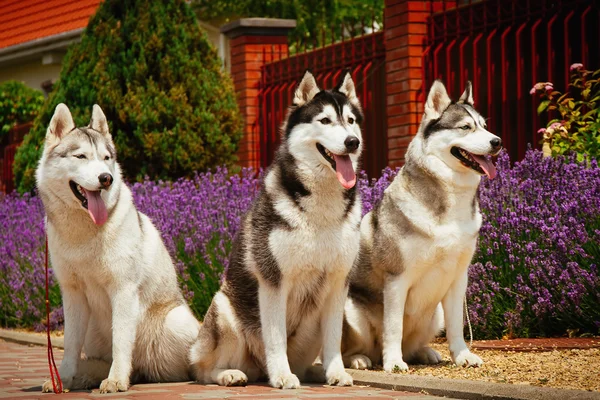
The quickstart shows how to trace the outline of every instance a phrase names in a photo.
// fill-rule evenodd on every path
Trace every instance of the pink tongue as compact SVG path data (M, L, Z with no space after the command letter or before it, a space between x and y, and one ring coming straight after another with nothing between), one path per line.
M336 163L336 168L337 178L344 188L349 189L353 187L356 182L356 175L353 168L349 155L333 155Z
M489 179L494 179L497 173L494 165L490 159L488 159L484 156L472 154L470 155L479 163L481 167L487 175Z
M88 203L88 211L94 223L99 226L103 225L106 221L108 216L106 207L100 195L101 191L90 191L83 189L86 195Z

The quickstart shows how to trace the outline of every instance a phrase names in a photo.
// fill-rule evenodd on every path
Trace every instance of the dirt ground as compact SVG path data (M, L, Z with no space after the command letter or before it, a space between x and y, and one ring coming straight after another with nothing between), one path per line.
M572 350L557 350L546 352L515 352L478 350L473 352L482 358L484 362L483 366L478 368L464 368L453 365L448 350L447 343L435 343L431 346L443 356L443 363L434 366L422 365L409 365L409 371L404 373L409 374L444 378L478 380L503 383L518 384L596 391L600 391L600 349Z

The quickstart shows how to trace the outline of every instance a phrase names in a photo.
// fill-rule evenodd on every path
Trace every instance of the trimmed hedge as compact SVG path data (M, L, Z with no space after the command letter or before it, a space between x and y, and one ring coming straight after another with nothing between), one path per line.
M78 126L88 124L93 103L99 103L107 117L118 151L120 163L128 180L141 180L145 175L153 179L175 179L220 165L233 163L242 131L242 122L236 102L232 81L222 70L218 55L197 23L195 15L184 0L147 1L135 0L105 0L91 19L79 43L72 46L66 55L60 77L54 91L44 106L16 156L14 170L17 187L20 192L31 191L34 185L34 172L39 159L47 126L57 104L62 102L68 105Z

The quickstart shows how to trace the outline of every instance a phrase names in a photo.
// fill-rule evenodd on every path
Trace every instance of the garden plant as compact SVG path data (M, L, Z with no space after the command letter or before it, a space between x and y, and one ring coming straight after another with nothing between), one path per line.
M561 335L570 330L583 333L597 334L600 328L600 274L597 261L600 257L600 168L596 160L578 161L576 156L543 157L541 151L529 150L524 160L511 164L507 154L502 152L497 164L498 174L494 180L483 179L479 195L483 219L478 250L469 271L468 307L476 338L497 338L505 336L538 336ZM162 234L168 249L175 261L186 297L196 315L202 318L226 270L231 243L242 217L261 187L261 174L249 169L233 175L224 167L215 171L198 174L190 179L183 178L173 182L147 180L131 185L136 205L151 218ZM4 312L0 317L1 326L42 327L44 248L43 209L38 198L29 194L21 195L15 193L0 198L0 241L5 244L0 250L0 306ZM370 180L363 173L358 184L363 199L364 213L369 212L398 171L385 169L380 179ZM61 318L59 289L53 284L51 300L54 310L50 320L53 327L60 328Z
M152 179L174 179L221 165L233 164L242 129L242 122L237 105L231 79L223 69L221 61L198 24L194 13L184 0L150 2L139 0L106 0L101 4L82 35L81 42L71 46L63 62L60 78L15 157L14 173L18 190L22 193L33 189L35 168L39 159L47 126L57 104L67 104L78 126L87 124L93 103L99 104L110 122L110 130L119 149L119 159L126 177L133 182L148 176Z
M5 81L0 84L0 140L16 125L33 121L41 109L44 102L44 97L42 92L31 88L21 82L15 81Z
M539 82L529 91L533 95L538 95L541 99L537 114L548 113L551 118L546 127L539 130L543 137L545 155L561 155L575 152L580 161L585 157L600 158L600 70L592 71L586 70L582 64L576 63L570 66L570 78L569 88L563 93L555 89L553 82Z

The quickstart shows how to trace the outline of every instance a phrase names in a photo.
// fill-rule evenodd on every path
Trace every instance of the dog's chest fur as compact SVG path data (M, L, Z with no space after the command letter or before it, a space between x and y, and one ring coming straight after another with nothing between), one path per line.
M362 303L374 305L383 303L382 293L388 274L400 276L409 286L405 312L407 316L431 313L447 292L450 286L467 268L475 250L481 219L476 198L476 188L455 190L437 181L428 181L426 176L415 177L415 172L408 171L400 174L387 189L381 202L366 216L361 225L361 232L363 239L361 255L352 279L351 296Z
M300 280L304 274L335 274L339 272L347 274L357 253L359 245L360 200L354 190L349 194L343 191L335 178L325 179L307 184L310 195L295 198L282 190L281 186L274 183L279 172L274 171L273 175L266 178L266 188L272 200L274 211L280 216L284 223L276 227L268 234L268 244L282 272L287 279Z
M436 215L428 205L404 194L398 196L390 195L398 209L415 229L411 234L405 235L396 242L404 264L402 274L410 283L411 288L408 295L405 312L408 316L417 315L424 311L432 311L442 299L453 282L464 272L473 256L476 247L478 232L481 225L481 216L477 206L475 190L466 190L446 191L444 201L444 212Z
M160 237L145 215L138 213L133 205L130 190L123 185L120 189L120 200L116 207L111 210L111 217L98 233L87 214L81 210L59 209L59 213L53 213L48 223L49 248L53 267L60 285L67 286L83 294L87 300L92 314L102 318L96 319L109 322L112 312L111 297L116 291L125 286L142 289L140 293L142 311L153 299L159 289L164 293L163 300L168 301L178 297L175 276L166 253L160 243ZM164 268L151 268L156 264L169 266ZM105 329L110 332L110 326L106 325Z
M258 307L255 288L251 290L241 281L247 281L287 288L287 322L288 334L293 335L296 330L318 316L333 284L345 279L359 250L360 199L354 191L350 195L344 192L336 178L330 179L319 177L323 182L303 181L304 188L299 191L306 194L301 196L286 190L280 179L277 167L271 170L265 179L265 187L244 222L241 234L236 240L244 244L238 249L234 247L227 277L226 294L232 301L238 315L247 327L258 328ZM243 249L243 256L239 263L236 253Z

